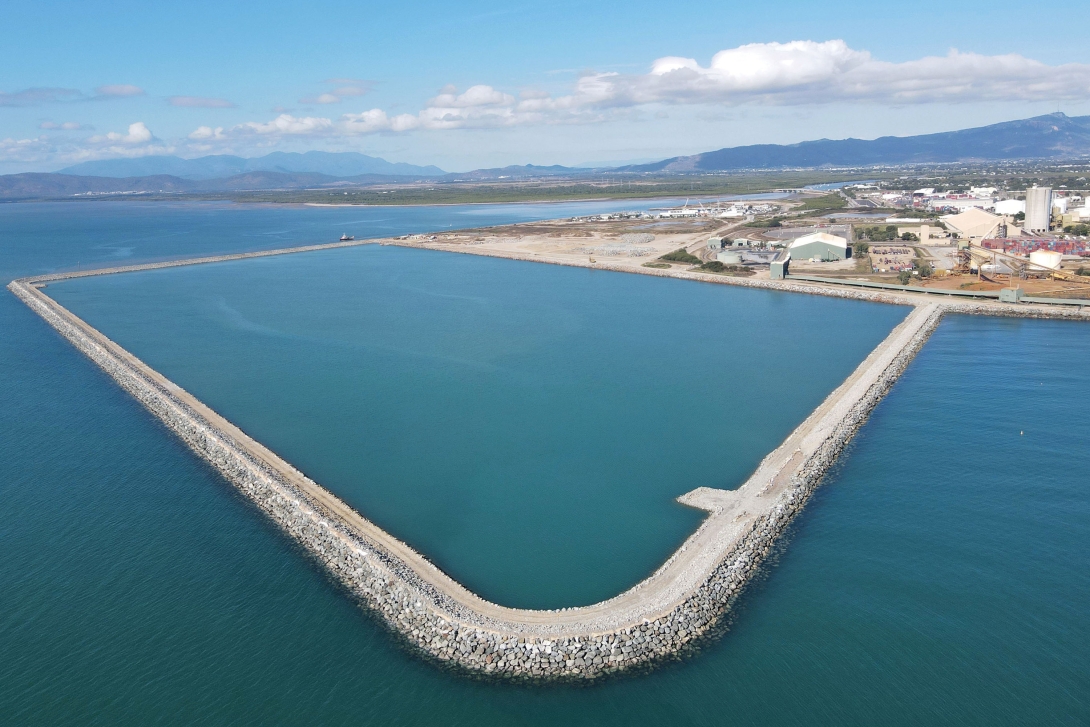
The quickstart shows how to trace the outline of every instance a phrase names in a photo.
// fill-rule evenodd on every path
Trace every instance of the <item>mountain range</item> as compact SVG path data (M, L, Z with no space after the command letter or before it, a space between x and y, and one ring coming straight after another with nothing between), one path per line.
M690 156L679 156L653 163L620 167L614 171L649 172L697 172L760 169L835 166L862 166L1082 157L1090 156L1090 116L1069 117L1061 112L1048 115L956 131L904 137L887 136L872 140L851 139L837 140L824 139L788 145L767 144L726 148Z
M653 163L594 169L554 166L519 165L451 174L436 167L396 163L354 152L273 153L257 158L217 155L190 159L162 156L84 162L53 173L25 173L0 176L0 200L70 197L79 194L139 192L217 192L313 188L426 181L433 182L490 181L611 174L677 174L766 169L839 167L1037 159L1073 159L1090 157L1090 116L1076 117L1054 114L949 132L903 137L883 137L876 139L813 140L789 145L766 144L725 148L695 155L674 157Z

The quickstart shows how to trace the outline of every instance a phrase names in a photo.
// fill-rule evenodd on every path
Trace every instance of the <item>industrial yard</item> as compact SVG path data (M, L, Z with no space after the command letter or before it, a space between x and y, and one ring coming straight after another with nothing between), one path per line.
M996 190L974 188L973 205L924 190L882 201L905 206L878 214L876 201L867 206L851 194L796 190L742 203L697 201L678 207L571 218L401 238L400 244L577 265L607 265L613 269L647 268L757 280L795 279L857 287L876 287L1019 300L1022 296L1060 300L1090 300L1090 242L1079 226L1063 233L1064 225L1074 219L1089 219L1080 194L1069 193L1054 205L1050 190L1029 189L1031 224L1047 227L1051 215L1053 230L1029 229L1023 218L1024 200L982 198ZM1049 206L1048 214L1032 207Z

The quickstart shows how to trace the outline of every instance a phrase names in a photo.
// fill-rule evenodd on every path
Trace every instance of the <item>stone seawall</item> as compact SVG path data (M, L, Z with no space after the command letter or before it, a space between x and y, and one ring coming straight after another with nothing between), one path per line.
M51 282L71 279L115 274L222 262L265 257L269 257L374 244L375 240L354 240L350 241L317 244L313 245L210 256L198 258L186 258L149 263L46 274L20 280L36 285L43 285Z
M27 279L9 284L9 289L146 407L311 555L347 589L409 643L431 657L460 668L513 679L587 679L652 663L675 655L711 629L729 607L847 442L922 346L943 315L943 306L918 307L790 437L762 462L756 473L737 491L698 489L679 498L681 502L710 511L709 517L654 574L622 594L593 606L549 611L510 609L485 601L452 580L412 549L373 524L173 383L61 306L36 287L44 279Z

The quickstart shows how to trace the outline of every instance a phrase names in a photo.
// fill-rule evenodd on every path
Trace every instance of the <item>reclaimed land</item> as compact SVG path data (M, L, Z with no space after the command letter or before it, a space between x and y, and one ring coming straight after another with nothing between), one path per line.
M70 278L346 246L358 243L324 245L23 278L7 287L138 400L324 566L331 575L409 643L437 660L467 670L518 680L589 679L669 659L708 632L730 606L841 451L923 345L946 312L1086 318L1079 312L971 303L942 304L886 294L766 281L760 287L918 305L853 373L778 447L737 491L698 488L678 498L681 503L708 511L709 516L672 556L643 582L611 599L585 607L554 610L512 609L488 602L464 588L407 545L391 536L192 396L50 298L42 289L47 283ZM678 277L751 285L754 281L685 274Z
M475 245L454 244L399 238L372 241L380 244L549 264L673 278L710 283L841 298L897 305L918 306L940 301L947 313L1008 317L1041 318L1090 321L1090 300L1084 305L1062 305L1046 303L1002 303L995 299L956 299L920 288L919 292L909 289L882 291L864 289L826 282L814 282L795 279L778 280L746 278L674 268L662 269L602 260L593 261L583 256L526 253L522 251L490 249Z

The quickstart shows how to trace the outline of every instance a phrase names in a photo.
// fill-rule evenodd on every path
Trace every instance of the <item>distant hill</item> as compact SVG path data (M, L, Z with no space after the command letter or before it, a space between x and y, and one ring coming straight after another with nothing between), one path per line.
M122 179L98 177L88 177L50 173L21 173L0 176L0 199L11 200L69 197L80 194L97 194L131 192L185 192L192 191L193 182L168 175L158 175L138 178Z
M447 173L437 167L388 162L383 159L353 152L336 153L316 151L302 153L275 152L258 158L248 158L226 155L214 155L185 160L176 156L150 156L137 158L90 161L62 169L57 173L81 176L128 178L167 175L194 180L219 179L252 172L304 173L321 174L333 177L353 177L361 175L436 177Z
M1068 117L1061 112L1033 118L950 132L904 137L883 137L873 140L845 139L808 141L790 145L756 145L727 148L695 155L676 157L653 163L620 167L615 171L650 172L691 172L781 168L786 167L865 166L885 164L940 163L967 161L1067 158L1090 156L1090 116Z
M529 164L525 165L513 165L501 168L480 169L462 173L453 173L445 175L444 180L482 180L525 179L553 176L565 176L585 174L594 170L583 168L575 168L558 165L542 166Z
M405 182L407 177L391 175L359 175L351 177L335 177L323 174L270 172L246 172L219 179L198 180L186 179L171 175L154 175L124 178L72 175L56 173L28 173L0 175L0 201L59 198L86 195L133 193L188 193L318 188L335 188L361 185Z
M414 176L383 174L366 174L339 176L310 172L250 171L223 177L193 179L171 174L159 174L124 177L82 175L59 173L27 173L0 175L0 201L60 198L82 195L133 193L197 193L302 189L335 189L377 184L399 184L425 178ZM537 167L527 165L502 169L480 170L463 174L438 175L426 178L444 181L463 180L510 180L580 173L566 167Z

